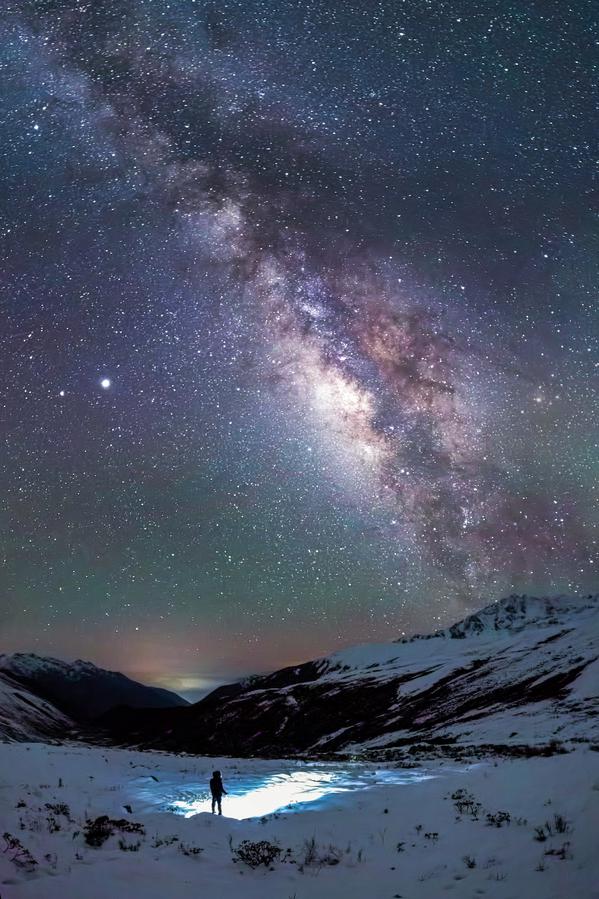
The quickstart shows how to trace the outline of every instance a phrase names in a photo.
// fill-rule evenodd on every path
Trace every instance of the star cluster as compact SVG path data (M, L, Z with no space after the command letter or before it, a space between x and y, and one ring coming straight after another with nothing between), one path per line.
M599 330L597 326L597 19L593 3L389 2L334 4L280 0L10 0L0 29L3 295L1 344L2 626L5 647L87 656L146 677L216 679L296 661L362 639L386 639L437 626L509 591L576 592L596 587Z

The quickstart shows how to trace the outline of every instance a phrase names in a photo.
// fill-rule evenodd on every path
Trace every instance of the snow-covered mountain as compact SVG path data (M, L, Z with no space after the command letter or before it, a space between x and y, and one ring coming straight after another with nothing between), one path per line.
M421 743L476 745L543 744L553 740L588 740L597 732L599 705L599 595L576 598L508 597L437 633L390 643L358 646L315 661L222 687L189 708L108 715L106 722L116 740L140 746L209 754L250 755L378 751Z
M75 723L50 703L42 699L27 689L20 683L7 674L0 674L0 738L5 740L28 741L34 742L66 737L76 729Z
M31 653L17 653L9 655L0 655L0 675L7 675L35 694L47 700L67 715L79 721L88 721L96 718L116 706L159 708L172 708L189 704L178 695L163 689L143 685L119 673L99 668L90 662L80 660L70 663L53 658L41 657Z
M514 633L524 628L539 627L551 627L565 616L574 616L586 611L587 607L593 608L598 601L598 596L587 596L582 599L564 596L542 598L513 595L505 599L487 606L448 628L440 630L431 635L407 638L408 642L416 639L445 638L462 638L475 634L510 631Z

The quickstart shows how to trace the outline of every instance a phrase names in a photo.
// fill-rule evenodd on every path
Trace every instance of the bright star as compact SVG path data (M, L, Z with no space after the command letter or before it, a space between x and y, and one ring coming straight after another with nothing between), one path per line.
M108 378L103 378L100 382L100 386L105 390L110 388L112 383L110 379Z

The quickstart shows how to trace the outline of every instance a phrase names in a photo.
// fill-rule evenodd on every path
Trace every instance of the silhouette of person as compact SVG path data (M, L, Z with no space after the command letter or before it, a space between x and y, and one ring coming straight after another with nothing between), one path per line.
M218 814L222 816L222 805L221 807L222 796L227 794L222 782L221 771L215 770L210 780L210 789L212 797L212 813L214 814L215 810L215 806L218 806Z

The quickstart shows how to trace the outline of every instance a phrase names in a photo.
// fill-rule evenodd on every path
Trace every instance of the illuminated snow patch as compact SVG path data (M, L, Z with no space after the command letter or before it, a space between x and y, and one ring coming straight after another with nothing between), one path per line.
M227 816L239 819L263 816L297 803L312 803L331 793L343 792L351 788L335 783L335 775L331 773L300 772L289 774L274 775L266 780L261 786L242 794L230 793L223 797L223 808ZM211 811L211 799L206 796L191 801L181 800L173 802L173 808L179 810L186 818L201 812Z
M255 774L247 776L223 771L223 779L228 793L222 800L223 816L234 818L238 820L268 815L275 812L286 813L304 805L322 806L328 798L338 794L360 791L378 786L415 783L436 776L421 770L383 769L374 770L362 767L319 766L261 776ZM154 808L159 807L188 818L200 813L211 813L211 796L206 784L162 783L150 784L146 781L135 797Z

